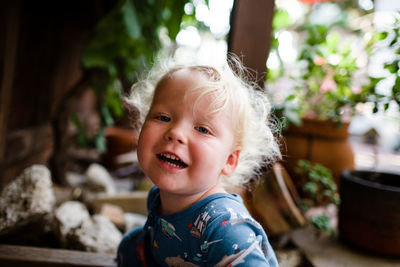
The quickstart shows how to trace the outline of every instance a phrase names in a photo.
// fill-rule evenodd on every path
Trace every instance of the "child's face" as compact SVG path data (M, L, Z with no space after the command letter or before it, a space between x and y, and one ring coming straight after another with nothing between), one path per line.
M205 78L196 71L184 69L175 72L160 84L155 93L154 99L140 135L138 147L138 158L143 170L153 183L166 193L191 195L204 193L218 184L220 174L229 175L236 168L241 147L235 145L232 117L228 109L210 117L209 104L212 96L204 96L195 105L197 94L192 92L185 97L188 88L192 87Z

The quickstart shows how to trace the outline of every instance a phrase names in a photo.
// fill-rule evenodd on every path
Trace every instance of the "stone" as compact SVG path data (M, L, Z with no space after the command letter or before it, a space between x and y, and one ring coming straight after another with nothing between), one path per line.
M120 242L122 238L122 234L111 221L107 218L101 215L94 215L88 220L84 221L80 228L73 232L71 238L77 246L82 248L86 251L90 252L105 253L116 254L117 249Z
M87 185L92 189L95 191L100 192L104 192L108 194L112 195L116 193L116 187L113 181L113 179L109 172L101 165L96 163L92 163L88 168L85 173Z
M303 266L307 266L303 259L303 256L298 249L285 249L281 250L275 250L276 256L280 267L288 267Z
M43 165L33 165L30 167L25 169L22 174L5 187L1 193L0 198L0 235L6 234L10 231L16 231L20 228L29 224L41 223L45 225L47 224L54 207L55 201L55 197L52 188L52 183L50 171Z
M91 252L104 253L116 253L118 245L122 238L122 234L116 227L107 217L100 215L95 215L91 216L83 203L76 201L69 201L62 204L55 212L54 227L60 242L60 244L63 248L79 250Z
M127 232L132 229L138 227L143 227L146 222L147 218L147 217L141 214L131 213L125 213L125 224L126 222L125 232Z
M62 247L66 248L70 247L69 235L70 235L77 229L86 221L90 219L90 215L85 205L80 202L76 201L67 201L62 204L56 209L54 219L54 230L59 240Z
M66 178L65 176L68 185L71 187L75 187L80 186L85 182L85 176L81 174L76 172L75 172L70 171L66 172Z
M118 229L123 230L125 229L125 224L126 224L125 220L124 211L118 206L106 203L104 204L103 204L100 211L100 215L102 215L108 218Z

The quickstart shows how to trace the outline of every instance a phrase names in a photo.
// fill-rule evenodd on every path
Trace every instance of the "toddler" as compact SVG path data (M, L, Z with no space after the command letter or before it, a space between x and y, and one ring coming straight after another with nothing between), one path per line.
M148 81L139 82L133 86L132 104L136 106L144 116L137 148L138 160L143 171L155 185L149 192L147 203L149 215L145 227L133 229L125 235L118 248L118 266L277 266L278 264L273 250L262 227L251 217L239 195L228 193L229 189L245 184L259 174L261 167L280 157L279 148L273 136L268 118L270 107L265 95L253 85L245 81L243 68L237 59L229 58L229 63L219 69L209 66L176 66L164 73L154 87L154 92L143 96L151 86Z

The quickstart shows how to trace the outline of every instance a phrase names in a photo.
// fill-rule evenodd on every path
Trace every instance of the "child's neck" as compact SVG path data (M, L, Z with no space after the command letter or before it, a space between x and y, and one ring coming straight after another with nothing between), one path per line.
M221 185L217 184L206 191L195 194L190 195L184 194L171 194L167 192L160 190L160 206L158 212L162 215L169 215L177 213L182 211L188 208L199 201L213 194L218 193L227 193Z

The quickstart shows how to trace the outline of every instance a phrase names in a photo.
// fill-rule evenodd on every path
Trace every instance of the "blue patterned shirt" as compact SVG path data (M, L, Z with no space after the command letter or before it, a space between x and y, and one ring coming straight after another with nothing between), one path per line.
M201 200L182 212L165 216L157 214L157 208L160 203L159 188L153 187L149 194L148 203L149 216L144 228L148 233L147 249L151 251L150 258L155 261L154 265L167 266L267 266L273 267L278 266L275 254L261 225L252 218L244 205L241 197L236 194L219 193L211 195ZM146 266L152 266L148 262ZM123 253L119 256L124 257Z

